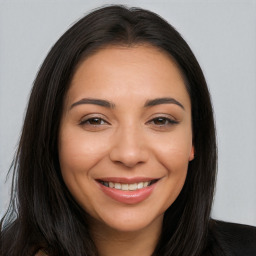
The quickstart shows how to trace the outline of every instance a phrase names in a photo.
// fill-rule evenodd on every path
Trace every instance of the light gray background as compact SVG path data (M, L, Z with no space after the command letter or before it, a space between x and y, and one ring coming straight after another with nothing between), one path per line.
M6 208L10 192L10 180L5 184L5 177L15 151L20 132L31 85L39 67L50 48L59 37L72 24L90 10L104 4L119 3L146 8L156 12L162 16L178 29L190 45L201 65L209 85L213 100L216 118L219 149L219 170L216 195L213 210L213 217L224 220L250 224L256 226L256 102L256 1L242 0L221 0L217 1L201 0L154 1L146 0L129 1L69 0L50 1L42 0L8 0L0 1L0 213L1 217Z

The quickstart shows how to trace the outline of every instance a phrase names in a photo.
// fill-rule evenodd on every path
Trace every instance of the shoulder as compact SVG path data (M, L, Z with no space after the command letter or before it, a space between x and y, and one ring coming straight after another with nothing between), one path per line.
M219 252L219 254L213 253L211 255L224 255L245 256L251 256L256 255L256 227L246 225L231 223L220 221L215 220L211 220L209 228L209 240L208 242L212 252Z

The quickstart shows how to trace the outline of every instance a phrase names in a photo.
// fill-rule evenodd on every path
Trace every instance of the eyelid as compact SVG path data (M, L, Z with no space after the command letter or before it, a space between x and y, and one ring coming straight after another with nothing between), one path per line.
M79 124L82 125L86 123L88 121L94 119L99 119L105 122L105 123L110 125L110 122L105 119L107 119L106 116L103 115L98 113L94 113L92 114L88 114L84 116L80 119Z
M170 114L161 113L158 113L154 114L150 116L148 121L152 121L154 119L161 118L170 119L172 121L179 122L179 120L177 118Z
M177 124L180 122L177 119L172 116L168 114L157 114L156 116L152 116L146 123L147 124L151 124L159 128L161 127L163 128L168 126L172 126ZM158 119L162 119L168 122L167 124L162 124L156 125L158 124L152 124L153 122L157 120Z

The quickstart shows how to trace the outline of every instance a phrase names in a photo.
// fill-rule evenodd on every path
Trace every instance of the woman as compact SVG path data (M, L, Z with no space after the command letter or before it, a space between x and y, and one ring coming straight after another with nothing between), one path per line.
M208 255L256 255L256 229L252 227L218 222L210 219L216 173L216 146L214 122L210 97L202 71L189 47L175 29L154 13L139 9L130 9L120 6L111 6L96 10L79 21L62 36L47 56L37 76L31 94L18 151L14 164L15 174L11 204L1 223L1 255L141 255L175 255L179 256Z

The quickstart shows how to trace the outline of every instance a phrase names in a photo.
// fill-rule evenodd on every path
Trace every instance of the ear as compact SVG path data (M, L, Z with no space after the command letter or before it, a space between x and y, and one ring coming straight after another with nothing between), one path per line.
M189 161L192 161L194 158L195 151L194 146L193 144L191 150L189 157Z

